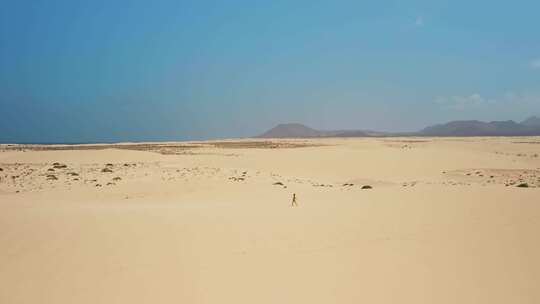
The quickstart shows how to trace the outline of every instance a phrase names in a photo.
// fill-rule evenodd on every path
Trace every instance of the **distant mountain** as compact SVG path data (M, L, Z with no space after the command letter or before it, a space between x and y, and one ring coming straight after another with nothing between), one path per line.
M537 117L532 117L521 123L517 123L511 120L507 121L499 121L485 122L473 120L467 121L454 121L443 124L436 125L428 127L420 131L418 135L431 136L511 136L540 135L540 124Z
M290 123L288 124L280 124L257 137L266 138L299 138L320 137L323 135L320 131L313 129L301 124L295 123Z
M298 123L280 124L266 132L258 137L263 138L302 138L325 137L372 137L395 136L540 136L540 118L533 116L519 123L510 120L504 121L481 122L477 120L453 121L443 124L439 124L427 127L418 132L406 133L393 133L359 130L332 130L328 131L322 130L317 130Z
M325 137L359 137L374 136L374 134L381 134L379 133L370 131L352 130L317 130L298 123L290 123L286 124L280 124L257 137L264 138L302 138Z

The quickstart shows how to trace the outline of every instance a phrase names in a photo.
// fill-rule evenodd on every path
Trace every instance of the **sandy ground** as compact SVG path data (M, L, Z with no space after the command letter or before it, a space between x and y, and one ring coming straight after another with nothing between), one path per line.
M540 138L436 138L331 139L262 141L252 140L216 142L69 146L0 146L0 303L439 303L540 303ZM298 196L298 207L290 207L293 192Z

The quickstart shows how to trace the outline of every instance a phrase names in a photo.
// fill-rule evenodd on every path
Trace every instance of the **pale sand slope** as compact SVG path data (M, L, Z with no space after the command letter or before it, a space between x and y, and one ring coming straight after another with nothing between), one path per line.
M326 146L279 149L249 149L199 148L182 155L162 155L158 153L108 148L104 150L0 152L0 303L431 303L540 303L540 187L540 138L464 138L422 139L326 139L309 142ZM298 195L299 208L290 208L292 192ZM525 181L531 188L515 187ZM366 184L373 186L371 190L359 189ZM52 171L54 161L61 163ZM282 182L287 188L272 183Z

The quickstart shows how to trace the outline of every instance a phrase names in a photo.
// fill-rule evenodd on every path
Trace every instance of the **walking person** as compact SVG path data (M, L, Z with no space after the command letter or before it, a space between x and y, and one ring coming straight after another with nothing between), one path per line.
M292 207L298 206L296 199L296 195L294 192L293 194L291 206Z

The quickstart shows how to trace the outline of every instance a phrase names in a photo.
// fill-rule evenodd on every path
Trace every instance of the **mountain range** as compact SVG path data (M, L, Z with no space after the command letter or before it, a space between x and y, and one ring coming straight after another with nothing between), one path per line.
M392 132L381 132L365 130L318 130L296 123L281 124L256 137L263 138L302 138L325 137L365 137L388 136L540 136L540 118L533 116L519 123L511 120L505 121L498 121L484 122L476 120L471 120L453 121L443 124L439 124L427 127L417 132L404 133Z
M256 137L265 138L302 138L325 137L359 137L382 136L386 135L389 133L364 130L317 130L298 123L289 123L287 124L281 124Z

